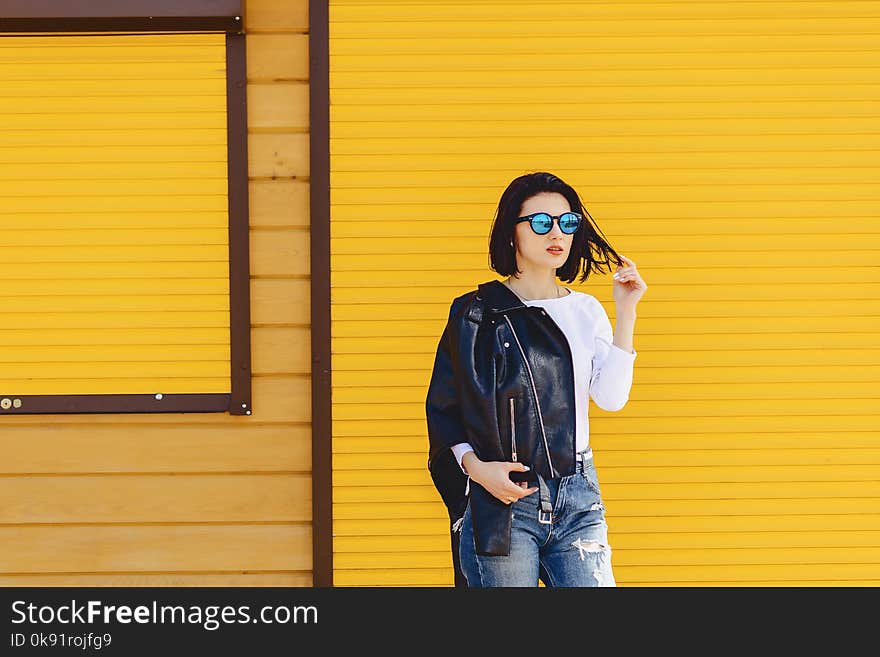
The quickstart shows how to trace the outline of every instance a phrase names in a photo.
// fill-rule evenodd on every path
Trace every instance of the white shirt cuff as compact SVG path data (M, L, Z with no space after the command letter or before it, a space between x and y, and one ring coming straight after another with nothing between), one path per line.
M463 473L467 474L466 470L462 464L462 458L466 453L474 451L471 445L466 442L455 444L451 449Z

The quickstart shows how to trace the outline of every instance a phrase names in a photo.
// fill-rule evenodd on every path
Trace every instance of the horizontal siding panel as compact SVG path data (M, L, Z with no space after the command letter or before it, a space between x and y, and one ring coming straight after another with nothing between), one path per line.
M335 586L353 586L357 587L374 586L402 587L407 586L440 586L451 587L453 583L453 575L450 563L441 568L427 568L393 569L389 568L360 570L348 569L334 569L333 582Z
M139 144L134 154L131 145L106 144L102 145L88 144L46 144L44 148L22 151L21 144L12 147L5 138L18 134L10 131L10 135L4 135L3 144L0 148L0 162L5 164L13 159L20 164L54 164L67 166L71 164L103 164L108 163L133 165L128 161L136 154L137 163L145 168L147 163L183 163L188 164L225 163L226 155L225 138L222 143L201 145L197 144ZM168 217L148 215L150 221L142 225L146 227L157 227L156 221L168 221ZM117 219L120 226L129 225L126 217L110 217L103 220ZM223 225L227 223L225 214L218 213L218 219L215 225ZM100 218L85 214L81 218L86 221ZM70 209L59 208L59 213L72 214ZM1 219L9 222L9 217L5 215ZM29 223L29 227L37 227ZM173 222L167 226L175 226Z
M757 36L787 35L791 36L821 32L839 35L877 32L880 25L880 15L860 16L857 20L838 14L833 17L827 16L805 17L792 7L786 15L773 18L757 16L753 19L732 20L719 24L717 17L693 18L677 17L673 20L658 22L654 17L637 18L627 15L626 20L619 18L606 20L591 18L572 20L564 12L545 20L526 15L508 19L505 12L501 18L497 9L491 20L457 21L455 14L444 20L381 20L374 18L369 20L347 21L331 13L330 39L342 38L379 39L399 37L403 31L411 39L426 40L449 36L452 22L456 36L484 38L494 36L519 37L533 40L542 37L558 38L562 34L568 37L602 37L644 35L662 35L687 39L693 36L716 36L715 45L719 46L720 36ZM501 9L507 12L508 4Z
M390 255L399 250L407 249L411 252L436 254L451 250L449 244L439 241L436 237L455 235L455 250L461 253L484 251L487 245L487 237L482 235L459 235L457 231L446 233L439 231L432 237L415 237L373 236L338 238L333 241L332 253L344 254L371 253L378 255ZM676 248L698 251L723 251L725 243L730 242L730 237L725 235L706 235L692 234L681 237L658 235L633 237L628 240L627 249L632 252L669 249ZM748 235L749 245L756 250L765 250L777 248L788 242L795 249L815 249L818 235ZM870 249L880 244L880 238L867 238L863 235L841 235L836 240L835 247L841 250Z
M833 568L826 564L786 564L784 568L774 564L739 564L667 566L663 565L637 566L619 564L615 554L613 558L616 579L619 587L652 584L658 586L710 586L712 582L722 586L748 586L750 582L762 582L766 585L779 586L799 586L805 581L833 582L833 586L848 586L865 585L864 580L878 579L878 567L875 563L855 564L833 564ZM337 570L334 574L334 584L338 586L453 586L451 562L443 568L413 568L399 569L394 567Z
M70 99L91 99L92 103L99 107L107 107L105 103L118 102L122 103L140 101L140 107L152 106L161 98L179 98L183 95L193 98L204 97L225 97L226 82L223 76L189 79L170 79L157 76L153 79L118 78L114 80L112 86L107 84L105 80L91 78L85 79L73 76L63 79L54 78L51 85L46 85L44 80L36 79L10 79L0 90L0 98L7 97L19 98L23 96L43 98L55 98L62 102L66 102ZM45 131L42 138L47 139L52 135L52 131ZM166 133L164 142L170 144L169 137ZM27 135L20 135L20 139L27 139ZM225 143L225 128L222 133ZM39 138L38 134L29 137Z
M208 329L228 329L228 311L208 311L196 312L178 311L170 312L166 310L152 311L139 309L131 312L96 315L94 310L81 309L76 311L28 313L0 312L3 317L3 324L7 330L19 330L71 328L107 330L112 328L151 329L204 327Z
M756 52L773 53L777 52L800 53L820 50L835 51L861 51L872 50L876 42L871 32L860 33L814 30L797 34L763 34L740 32L705 34L691 32L684 41L678 33L657 30L638 34L593 33L588 40L578 40L570 43L587 56L599 56L612 52L622 55L637 53L647 56L665 53L687 52L693 55L695 64L699 64L699 57L725 50L740 57ZM397 23L398 33L379 39L340 35L331 27L333 37L330 42L331 63L339 56L358 54L410 55L414 53L470 53L475 55L503 53L537 53L534 40L517 35L486 30L481 34L466 34L454 28L432 38L416 40L406 34ZM677 2L638 3L639 12L658 9L671 17L676 10ZM619 6L611 3L588 5L593 8L610 8ZM787 11L798 11L790 2L780 3ZM772 4L749 2L742 5L750 8ZM725 9L739 6L730 2L717 4ZM633 11L632 4L620 5L620 11ZM688 3L689 10L700 6L711 7L702 3ZM871 3L840 3L868 8ZM565 12L579 6L574 3L565 3ZM507 0L503 0L505 12L514 6ZM812 11L819 3L809 2L806 6ZM331 12L331 23L335 21L335 7ZM833 7L839 3L829 2L824 6Z
M140 347L161 346L168 347L180 345L190 348L196 345L202 346L225 345L228 341L228 328L224 327L212 328L171 327L167 328L105 328L83 329L77 328L55 329L44 329L38 332L28 329L0 329L0 340L5 345L10 346L45 349L48 354L56 346L67 346L73 344L82 344L89 337L99 336L99 342L109 348L118 348L134 344ZM14 357L11 351L5 355L6 360Z
M154 212L159 213L202 212L223 212L229 205L225 194L195 194L163 195L107 196L95 185L89 195L81 195L77 197L76 208L77 213L110 213L114 212L129 213ZM25 196L8 196L6 202L8 211L27 214L69 212L69 197L63 194L55 194L50 189L44 194L31 193Z
M830 298L810 301L781 299L776 302L769 300L752 301L744 298L734 304L730 301L716 302L708 299L697 305L686 301L668 300L659 305L652 306L651 311L655 316L684 318L695 317L719 317L738 318L744 316L760 317L793 316L807 318L814 316L825 317L834 316L867 317L872 318L880 313L880 307L875 299L867 298L844 300ZM332 309L334 318L348 320L364 318L365 308L369 307L372 316L381 316L387 320L406 319L434 318L449 310L450 298L432 305L416 302L409 303L335 304Z
M174 361L182 365L210 361L216 361L228 364L230 353L229 344L222 343L214 345L208 344L171 344L155 345L134 343L113 347L106 346L76 345L50 346L19 346L3 360L8 363L25 363L22 367L24 372L29 364L64 363L81 363L94 364L108 362L112 368L112 362L136 363L141 362ZM53 370L53 374L64 374L62 370Z
M878 17L878 10L870 3L847 1L833 2L809 2L773 1L707 4L696 2L631 3L627 6L610 3L600 3L583 5L555 0L543 2L527 1L489 0L477 5L459 0L449 0L437 5L426 5L408 0L378 0L374 2L350 2L330 0L330 21L358 24L382 19L399 22L430 21L496 21L501 10L506 20L527 20L534 23L563 19L570 21L589 19L590 21L611 19L624 23L632 19L631 5L636 4L641 20L651 20L653 25L663 25L665 21L676 23L681 21L711 18L718 21L743 21L783 19L788 23L794 11L801 18Z
M161 171L156 167L154 162L100 162L80 163L76 162L62 163L19 163L8 165L0 163L0 174L8 181L28 181L34 178L41 178L51 181L60 181L70 179L100 179L104 181L133 179L146 180L161 180L179 178L193 178L198 177L225 180L227 167L225 162L162 162ZM41 121L46 121L46 117L41 117Z
M725 340L750 340L752 335L763 334L769 339L776 334L791 334L794 341L807 340L807 335L823 335L835 341L842 332L838 318L822 317L811 318L811 334L803 332L803 320L797 317L778 317L769 325L762 318L750 317L737 317L737 332L733 332L729 320L710 317L674 318L648 315L638 317L640 327L639 344L655 344L660 336L668 337L667 348L688 346L690 340L711 340L715 334L723 334ZM334 323L334 338L339 339L363 336L366 331L374 332L378 335L388 334L389 329L396 328L401 337L423 337L437 342L442 332L449 309L449 303L435 305L438 312L433 318L402 319L393 321L382 318L373 319L366 317L349 320L341 320ZM596 297L604 306L609 302L604 298L609 296L605 289L594 289L594 287L581 290ZM846 332L848 336L871 334L870 330L862 332ZM430 342L421 349L432 351ZM864 328L870 329L872 325L868 322ZM610 319L615 319L612 311ZM767 274L760 274L766 278Z
M646 96L646 88L652 90L661 99L674 98L676 102L713 103L725 110L728 102L748 103L752 99L752 107L768 102L792 101L800 105L816 102L877 101L880 97L880 89L870 83L845 85L801 83L774 86L769 84L760 86L760 95L756 96L755 87L748 84L720 85L707 81L701 84L668 85L651 89L652 85L622 85L600 88L585 80L574 78L564 87L565 99L571 103L633 102L642 103L652 100ZM471 87L459 85L442 88L427 87L420 81L407 86L387 87L372 90L364 99L365 90L359 87L345 88L331 87L331 105L380 105L395 104L422 105L427 91L443 98L446 105L486 104L497 103L502 94L505 108L509 104L529 105L535 103L519 92L496 86ZM754 39L745 38L744 49L753 49ZM499 152L513 154L510 147ZM648 43L648 36L639 39ZM526 161L520 152L520 161ZM811 144L801 146L811 148Z
M671 339L664 341L662 336L647 336L640 338L637 346L640 353L651 353L653 349L658 349L679 346L681 351L689 353L714 349L720 350L725 347L732 351L739 350L755 351L781 349L792 351L808 349L865 349L869 351L880 346L880 340L875 333L867 331L854 333L807 333L787 334L785 345L775 343L765 334L752 333L730 334L719 333L694 335L680 335L680 345L675 345ZM409 354L425 349L426 339L418 336L396 337L338 337L332 340L334 353L358 355L384 353L390 356ZM786 396L795 396L797 387L780 392ZM863 327L870 330L875 323L880 329L880 321L874 322L870 320ZM853 391L855 395L871 393L861 387ZM855 286L856 290L869 288L870 284ZM436 349L436 344L430 353L432 360ZM835 397L842 390L835 390L831 394ZM353 400L341 398L343 402ZM856 294L870 294L856 291Z
M366 130L368 122L405 122L411 126L423 126L430 122L478 122L486 126L491 121L514 126L523 121L593 121L595 130L606 131L606 121L618 128L625 125L634 129L642 129L637 121L658 120L656 106L650 103L629 103L620 101L608 93L602 95L598 102L584 103L575 98L566 98L566 102L540 104L510 100L502 117L498 116L497 105L490 102L448 103L433 105L387 103L387 88L370 104L353 105L341 102L330 107L330 117L334 125L334 136L341 135L340 130L349 130L351 122L362 123ZM788 100L747 102L741 99L732 99L724 104L725 112L740 119L735 123L724 121L725 129L736 129L742 121L747 125L754 120L773 122L787 118L832 120L836 117L875 117L873 110L876 102L860 96L832 100L817 97L808 103ZM718 100L707 101L700 105L690 102L683 102L677 97L664 102L664 120L724 120L717 117ZM478 175L494 169L502 169L523 156L507 153L486 153L483 162L487 165L473 174ZM798 164L789 153L766 153L767 159L761 159L761 167L779 163ZM852 165L852 153L830 153L823 166L831 166L836 162ZM360 158L347 157L334 168L334 175L351 170ZM649 155L641 153L620 155L636 162L651 161ZM445 162L425 161L418 159L423 169L436 168ZM585 166L583 160L572 159L564 165L567 169ZM674 163L695 162L689 158L669 154ZM733 164L738 156L734 153L724 153L724 163ZM472 162L466 160L453 169L457 174ZM392 157L387 163L394 165L405 161L405 157ZM608 167L596 167L595 173L602 174ZM616 165L613 159L610 163L612 172ZM876 92L865 90L868 95Z
M193 277L179 278L166 278L159 283L141 278L137 279L87 278L51 279L39 279L32 281L21 280L15 287L6 288L2 297L7 301L6 308L15 307L23 297L90 296L98 296L155 295L158 289L168 296L205 294L210 295L228 295L229 291L228 267L218 262L215 271L221 276L200 278Z
M311 550L302 550L311 540L311 528L304 524L285 525L180 525L72 526L12 527L0 528L0 537L5 548L0 554L0 569L6 576L18 573L95 573L121 571L128 573L174 571L257 570L303 571L311 569Z
M876 399L877 395L862 382L835 382L832 391L828 392L829 384L820 382L801 382L789 372L784 388L775 383L756 383L752 382L739 384L726 382L707 389L702 383L689 385L683 382L680 386L673 388L666 384L650 384L639 381L639 390L632 390L629 397L630 401L722 400L726 401L763 399L799 403L815 399ZM336 398L339 404L401 404L424 403L426 394L423 385L414 387L376 387L339 388ZM843 378L846 374L845 370L838 370Z
M457 48L445 53L423 52L413 49L403 57L392 57L387 51L373 54L334 54L330 73L371 72L379 73L428 72L445 69L455 72L468 71L503 71L511 69L523 71L544 71L547 66L546 60L536 56L532 45L532 51L482 52L476 59L473 52L460 52ZM685 68L688 72L729 67L731 52L704 53L696 60L693 52L650 52L650 66L646 61L647 52L597 52L591 46L580 50L574 49L553 53L554 71L568 71L593 76L602 71L677 71ZM837 68L859 68L871 66L873 53L869 50L846 49L827 51L802 51L798 54L797 67L791 67L791 53L784 51L743 52L735 55L739 70L783 71L792 72L798 69Z
M95 97L87 95L81 88L76 89L80 94L73 93L63 97L48 95L36 95L31 98L25 112L24 108L11 105L0 106L0 114L7 123L6 130L18 125L17 121L30 120L37 116L55 115L66 118L59 119L59 124L51 125L52 130L64 127L67 116L73 114L120 115L133 115L146 114L145 110L154 110L158 114L197 113L213 114L225 103L224 90L213 84L212 94L170 94L165 90L149 98L134 96L115 96ZM78 117L73 120L83 120Z
M877 514L841 513L817 514L779 514L749 515L744 513L721 515L676 515L669 513L656 516L641 516L622 513L619 507L626 506L618 501L613 514L608 511L612 540L622 533L643 531L658 532L672 532L741 531L750 532L773 531L781 532L836 531L877 530L880 526L880 518ZM389 537L427 537L442 550L448 538L443 536L443 532L448 530L448 519L388 519L381 523L366 519L362 520L339 520L334 523L334 534L341 550L350 544L339 540L343 537L359 540L370 537L379 551L384 540Z
M174 178L164 177L145 179L142 175L139 179L127 178L114 181L113 185L115 194L122 197L133 195L137 196L164 195L180 196L195 195L206 195L226 197L228 185L224 179L216 178L208 178L201 180L196 178L180 176ZM53 198L57 201L59 197L74 198L84 196L107 196L106 183L102 180L86 178L81 180L71 179L56 179L49 187L43 180L18 180L11 186L0 190L4 197L46 197L47 200ZM78 210L86 210L81 206L77 205ZM211 207L204 209L215 209Z
M722 130L725 135L742 135L750 138L759 135L815 134L817 116L770 119L766 117L720 119L700 116L673 118L652 121L649 128L642 128L638 119L607 119L582 116L569 118L580 127L573 130L570 123L550 118L529 120L529 137L577 139L597 135L643 135L647 137L674 134L683 136L712 135ZM398 139L416 138L428 133L434 138L465 138L476 139L519 136L521 132L520 122L510 120L501 122L484 119L433 121L392 121L387 116L385 121L343 121L333 135L336 140L355 138L368 132L374 138ZM822 135L852 135L876 130L878 122L875 117L822 118ZM775 172L782 182L801 182L812 175L819 176L821 172L812 170L807 172ZM760 168L755 171L734 172L727 184L746 182L754 179ZM341 172L333 176L344 187L358 187L358 178ZM416 172L402 176L401 185L413 184L425 174ZM381 174L377 173L373 177L367 176L362 185L374 186ZM467 178L465 174L450 172L450 184ZM830 182L845 182L844 175L829 173ZM863 171L855 174L853 182L863 182L869 171ZM478 186L486 176L475 176L467 186ZM720 178L720 172L714 172L714 176ZM681 171L670 172L669 177Z
M821 497L795 499L766 497L744 498L732 497L729 493L724 497L701 499L608 499L608 490L604 491L607 515L612 535L616 530L614 520L619 517L646 518L668 518L715 515L727 517L748 514L773 518L782 516L839 514L844 515L876 515L877 502L876 497ZM438 495L434 504L397 502L393 504L360 502L339 503L334 506L334 517L341 522L360 521L373 523L379 532L393 534L394 523L430 522L448 532L448 515ZM430 481L427 474L422 478L426 482Z
M701 479L698 473L688 481L688 475L695 470L684 468L655 477L641 472L617 473L615 469L606 468L601 476L603 495L610 507L617 500L676 500L728 498L734 496L738 499L778 499L819 497L823 498L866 497L880 497L880 481L866 477L859 478L855 477L850 481L838 481L826 477L817 482L798 477L797 467L792 466L785 472L765 472L762 477L754 476L750 478L731 476L729 468L721 482L716 474L715 480L705 477ZM382 481L386 471L377 469L373 471L362 469L349 476L341 471L334 472L334 486L375 484L377 480ZM415 477L421 476L425 482L425 464L419 471L412 471ZM808 476L823 467L805 468L804 476ZM671 479L676 474L680 480ZM400 514L394 517L408 517Z
M843 265L828 271L796 266L765 269L754 267L736 269L718 266L710 268L683 267L662 269L643 265L639 262L637 267L661 287L676 285L754 285L771 282L775 284L808 285L839 283L880 283L880 267ZM379 270L370 272L368 281L362 272L338 271L333 273L333 289L359 289L375 286L379 287L416 288L423 290L433 286L460 289L462 277L481 282L482 271L474 270L446 270L430 272L431 285L426 285L423 281L404 279L402 272L393 270ZM400 326L401 335L434 335L438 322L401 321L386 324ZM378 327L383 319L364 318L359 322L339 322L339 327L333 336L348 337L360 335L355 331L370 327ZM608 289L587 288L577 284L565 284L572 289L605 299ZM765 326L765 331L780 330L775 323L771 326ZM845 225L849 220L839 219L834 222ZM591 286L602 274L592 274L597 278L590 281ZM826 330L839 324L830 324L826 327L817 327ZM409 272L412 276L429 272ZM638 318L650 322L652 317ZM645 330L648 335L657 331ZM786 327L786 332L795 327ZM626 223L639 223L635 220ZM665 222L658 222L661 227Z
M610 499L650 499L652 490L661 499L688 499L691 495L702 498L713 498L734 495L740 498L767 497L816 497L814 490L821 485L821 495L844 496L849 491L858 496L880 494L877 472L880 465L827 464L815 465L753 465L748 467L722 466L690 466L683 463L676 466L652 467L648 466L614 467L600 462L602 471L600 478L604 495ZM334 472L334 485L340 487L369 485L369 492L359 493L357 489L341 492L340 502L377 500L392 501L409 492L414 496L410 500L431 501L434 497L431 491L401 488L403 484L427 483L425 455L407 460L408 468L394 462L393 455L386 455L386 463L376 464L364 455L358 455L366 463L359 469L346 470L343 464ZM354 461L336 454L334 460ZM408 461L418 461L418 466L411 465Z
M455 220L439 217L433 218L420 217L418 221L397 221L389 219L371 224L364 221L344 221L337 219L331 227L331 235L338 238L374 238L381 237L423 239L442 231L461 237L489 237L489 228L469 218ZM746 228L752 234L770 235L787 234L791 231L791 219L767 219L762 220L730 219L715 219L707 227L703 235L741 235ZM659 219L638 219L628 218L624 221L616 221L610 225L606 235L618 237L651 234L660 235L682 231L690 221ZM880 231L874 217L834 217L835 223L842 231L872 235ZM802 235L822 234L827 228L829 217L823 219L801 220L797 224ZM344 271L336 279L345 282ZM378 279L384 272L376 272ZM456 272L460 281L461 273ZM430 281L436 285L439 281ZM817 272L820 276L825 272Z
M13 130L6 126L0 131L0 140L5 146L54 148L60 146L82 148L84 142L95 148L110 147L159 146L164 147L193 145L200 147L218 145L226 148L226 126L197 126L187 129L184 134L161 127L118 129L95 128L63 131L41 130L23 131L19 129ZM116 80L112 89L117 90ZM182 83L181 90L186 88ZM53 80L52 87L57 83ZM225 86L226 81L220 81Z
M46 360L41 362L6 364L0 362L0 378L5 388L17 388L19 384L28 385L27 379L36 379L51 380L68 378L99 379L103 377L139 379L146 378L185 378L193 373L195 363L199 372L206 377L228 377L229 361L207 361L181 362L168 359L139 362L55 362ZM144 382L133 381L132 385L143 389ZM56 394L77 394L69 391L61 393L56 390ZM53 394L49 389L42 394Z
M735 390L738 385L754 385L757 380L769 383L793 383L804 379L799 373L799 368L792 366L780 367L752 365L748 367L731 366L697 367L646 367L640 369L638 376L639 385L650 386L660 384L678 383L685 388L697 384L730 384ZM404 370L394 373L382 369L343 370L334 373L334 384L343 396L348 394L347 388L358 388L366 394L385 386L418 386L425 392L431 375L430 362L425 367ZM845 370L846 386L854 382L869 383L880 381L880 365L847 365ZM809 368L814 380L829 382L841 380L840 367L834 364L824 365L811 364L803 367ZM719 392L701 390L704 397L717 396ZM859 390L859 394L870 393L870 389L863 386ZM631 395L646 398L633 388ZM639 338L636 348L640 352L643 338ZM779 387L776 393L785 394L784 389Z
M858 414L869 415L877 409L876 399L810 399L792 400L758 399L751 398L748 404L750 412L759 415L849 415ZM623 411L617 411L617 417L633 418L640 417L663 417L663 413L686 412L696 417L711 417L738 416L742 413L736 405L727 400L707 400L693 399L677 406L665 401L643 401L630 398ZM424 416L424 404L366 404L342 404L334 406L334 418L350 420L416 419Z
M164 394L194 394L192 390L198 390L199 394L212 393L221 394L228 393L230 387L228 375L219 374L213 378L205 377L187 377L179 374L187 374L184 368L177 368L178 376L173 372L164 372L155 376L149 376L154 370L142 369L136 370L141 373L139 379L126 372L119 372L120 376L93 377L89 372L70 371L71 376L64 378L34 378L29 380L13 379L9 377L0 380L0 384L5 385L5 393L11 396L24 395L94 395L117 394L141 394L154 395L158 391Z
M111 82L117 79L142 80L168 79L173 80L187 80L192 78L211 79L225 79L225 65L219 64L215 58L202 62L171 61L161 62L145 61L139 62L107 61L106 56L99 61L81 61L75 63L73 78L77 79L100 80ZM66 51L60 50L55 61L29 62L25 56L21 61L0 63L0 78L12 80L29 80L38 79L47 84L64 78L66 74L61 71L61 65L65 63Z
M6 130L44 130L48 123L55 130L133 129L185 130L191 128L219 127L225 125L226 119L225 111L180 112L172 113L147 112L120 114L99 113L93 110L79 113L47 112L40 114L11 114L4 117ZM0 64L0 77L4 74Z
M741 414L737 416L672 416L665 414L655 417L626 416L626 433L645 434L654 433L661 436L670 433L678 433L682 435L716 432L723 433L738 431L744 434L754 431L761 432L817 432L832 435L838 431L847 432L851 431L872 432L876 437L877 423L875 414L856 416L841 415L813 416L790 415L786 416ZM334 436L402 436L425 435L425 419L419 420L334 420ZM621 435L621 413L606 413L592 406L590 420L591 432L596 432ZM663 424L658 424L657 417L664 418Z
M621 566L619 571L621 575L634 581L642 581L660 583L665 581L704 582L714 581L721 582L723 586L744 585L738 582L760 581L771 582L775 585L792 586L803 580L829 580L838 582L846 586L858 585L858 580L866 580L877 579L878 565L875 560L864 563L803 564L787 563L783 569L774 564L755 563L742 565L738 564L712 565L693 564L684 566L670 565L653 565L649 566L629 565Z
M193 311L229 311L229 298L227 294L157 294L154 289L152 294L144 294L137 296L121 294L96 296L74 295L60 296L51 296L47 299L40 296L0 296L0 303L3 309L0 313L4 315L11 314L25 315L29 313L42 314L42 311L61 313L103 313L114 314L128 312L150 311L156 312Z
M837 547L843 549L877 547L880 531L844 531L822 532L818 527L811 531L770 531L752 532L746 531L726 532L722 530L698 532L614 533L612 547L615 552L630 550L690 550L777 549ZM347 561L358 553L375 554L379 553L442 552L448 548L448 537L396 537L385 536L357 538L351 537L335 538L334 551Z
M671 463L685 461L698 464L730 463L743 465L758 462L766 464L783 463L793 464L822 463L880 462L877 452L877 431L834 433L834 449L829 449L829 438L826 432L773 433L659 434L626 434L625 438L614 432L601 432L591 427L590 442L601 456L603 464L625 465L647 461L654 463ZM416 453L426 455L427 443L424 434L410 436L341 436L334 440L333 454L390 453Z
M130 523L307 522L311 520L311 477L307 474L286 475L260 474L187 474L170 473L157 475L126 475L12 476L0 477L0 526L10 524Z
M876 464L756 465L738 467L734 464L694 466L685 462L654 467L648 465L628 466L613 466L601 461L597 461L601 467L600 480L605 494L618 494L620 484L682 484L682 490L689 490L693 484L705 484L717 485L719 489L736 484L736 492L743 495L753 488L757 491L763 483L779 484L780 490L802 488L801 495L809 490L810 483L822 483L833 489L839 484L841 491L851 484L857 487L862 484L870 486L873 480L878 480L874 490L880 491L880 477L877 473L880 464ZM341 486L363 484L363 480L372 478L371 490L383 498L406 492L384 489L375 482L377 477L386 484L405 483L395 474L399 471L422 477L426 462L425 454L335 454L334 483Z
M311 429L308 423L286 423L260 424L258 419L272 400L258 378L255 382L255 415L247 418L245 422L226 422L222 428L195 414L184 416L198 422L182 422L179 414L162 424L149 421L152 416L110 416L114 423L89 423L87 418L56 418L48 431L44 417L40 423L16 424L17 417L4 418L4 429L0 436L0 451L6 456L0 463L0 474L9 475L163 473L261 473L284 472L309 473L311 469Z
M334 254L333 259L341 271L370 271L395 269L408 276L421 271L432 272L441 269L463 271L463 281L473 280L467 271L486 262L486 253L448 253L443 259L425 258L423 254L394 254L393 262L364 253L356 254ZM809 251L802 253L789 253L769 250L750 253L748 262L743 263L742 254L717 251L693 252L688 254L688 266L695 268L730 267L742 267L756 269L795 266L804 267L816 262L817 251ZM876 254L866 250L848 250L837 252L847 260L848 266L876 266ZM652 267L658 267L663 260L668 261L668 254L654 249L639 252L638 268L648 271ZM442 313L449 308L450 298L444 308L427 317L434 319L439 316L446 317ZM494 272L485 272L480 282L498 277ZM426 318L424 314L411 315L407 317L399 316L393 319L411 319ZM416 313L424 313L424 306L417 304L413 307ZM362 315L339 318L352 320L365 319ZM461 294L472 288L463 286Z
M711 565L768 565L783 566L810 564L827 567L842 564L872 564L876 559L877 547L839 547L717 548L713 549L697 548L688 549L616 548L612 546L614 567L647 564L658 566ZM389 567L404 568L432 567L437 568L448 566L451 560L449 548L435 552L335 553L334 566L340 570Z
M288 572L259 573L219 572L175 573L133 573L117 572L110 574L78 573L60 574L25 573L16 575L0 575L0 586L9 587L252 587L277 586L306 587L312 586L313 579L311 571L301 572Z
M84 245L53 245L25 247L3 247L0 252L7 263L33 264L47 260L70 263L83 263L88 265L123 261L134 262L189 262L195 260L205 262L228 263L228 245L219 243L187 245L181 244L163 245L159 255L155 246L118 243L96 247Z

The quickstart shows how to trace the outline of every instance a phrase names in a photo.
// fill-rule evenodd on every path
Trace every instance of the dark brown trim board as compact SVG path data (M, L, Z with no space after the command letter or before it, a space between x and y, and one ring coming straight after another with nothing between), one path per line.
M73 2L69 0L3 0L0 10L0 32L159 31L194 30L241 32L244 19L242 0L124 0L89 0L85 2Z
M230 313L230 355L231 391L229 413L235 415L250 415L252 411L251 398L251 358L250 335L248 161L247 142L246 79L246 58L245 35L241 33L226 33L227 89L228 207L229 235Z
M230 398L229 394L164 394L158 392L154 394L57 395L0 395L0 416L5 415L93 413L153 413L176 412L222 412L228 409Z
M329 18L328 3L323 0L310 0L309 5L310 187L311 326L312 355L311 368L312 398L313 585L317 587L333 587L332 498L332 455L330 319L330 165L329 142Z

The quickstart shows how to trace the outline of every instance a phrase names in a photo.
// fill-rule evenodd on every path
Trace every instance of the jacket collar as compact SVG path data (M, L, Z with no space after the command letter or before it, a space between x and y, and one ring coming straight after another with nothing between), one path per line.
M477 296L484 301L488 312L495 313L502 313L513 309L526 308L525 304L520 300L518 296L500 281L496 280L492 280L478 285L478 291Z

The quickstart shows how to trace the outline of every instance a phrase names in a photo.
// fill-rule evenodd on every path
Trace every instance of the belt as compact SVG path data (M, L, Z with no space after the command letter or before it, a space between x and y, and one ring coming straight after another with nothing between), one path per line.
M536 472L535 474L539 489L539 502L538 519L540 524L552 524L552 511L553 509L547 484L543 477ZM589 447L582 452L577 453L576 460L581 466L581 473L583 470L583 464L592 460L592 449Z

